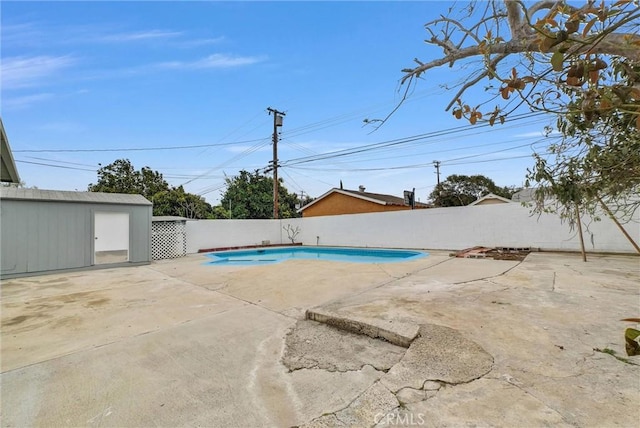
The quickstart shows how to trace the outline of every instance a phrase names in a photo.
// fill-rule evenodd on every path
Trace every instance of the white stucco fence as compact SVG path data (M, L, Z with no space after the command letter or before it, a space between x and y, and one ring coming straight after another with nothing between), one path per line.
M547 214L531 216L529 208L514 203L378 213L331 216L276 220L211 220L189 221L187 225L187 252L194 253L201 249L240 246L259 245L266 241L275 244L290 243L285 228L288 224L301 230L295 241L308 245L405 248L456 250L482 245L489 247L527 247L544 250L560 250L579 251L580 245L577 230L572 230L555 215ZM583 219L585 244L588 251L632 253L636 252L611 219L603 215L600 221L593 221L589 218ZM632 222L623 226L636 242L640 242L640 213L636 213Z

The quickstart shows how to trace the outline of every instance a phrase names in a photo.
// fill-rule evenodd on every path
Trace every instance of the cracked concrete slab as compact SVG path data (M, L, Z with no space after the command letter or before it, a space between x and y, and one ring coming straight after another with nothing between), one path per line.
M628 364L593 348L624 354L623 329L630 325L619 320L636 314L640 297L640 261L637 257L589 255L589 263L583 263L577 254L532 253L521 263L487 260L448 259L447 254L432 251L430 257L395 265L322 264L285 262L274 266L219 268L203 265L204 256L195 256L138 267L69 273L2 281L2 375L2 426L240 426L244 427L317 425L338 426L347 421L366 426L385 422L375 417L389 416L388 425L459 426L556 426L637 426L638 376L638 357L630 357ZM454 329L493 356L493 370L478 380L456 385L428 381L413 391L404 387L394 396L383 384L384 373L364 364L361 370L338 372L314 369L288 370L281 362L287 333L308 309L317 307L343 317L383 327L391 323L434 324ZM414 412L414 420L398 418L408 411Z
M407 349L383 341L341 330L313 321L298 321L285 338L285 349L283 357L283 364L292 371L304 368L313 368L341 372L362 369L366 364L380 371L386 371L399 361Z
M281 420L280 426L295 426L300 425L326 414L336 412L345 408L381 377L384 373L366 364L361 370L342 372L332 372L314 369L301 369L287 374L283 378L290 397L289 401L281 401L277 404L278 397L274 397L274 402L272 408L289 407L295 411L296 418L291 420Z
M467 384L454 386L446 386L441 389L436 396L426 401L407 404L404 409L398 409L395 413L398 417L392 418L387 417L388 421L396 422L403 420L423 421L422 426L431 427L469 426L488 427L540 427L544 426L563 427L571 427L575 426L560 413L534 396L509 383L500 380L483 378ZM404 424L390 423L379 426L403 426Z
M436 391L432 390L429 391L425 390L414 389L409 387L405 387L400 390L394 394L402 406L407 404L414 403L426 400L436 395Z
M400 404L394 395L379 382L376 382L346 408L337 412L320 417L302 426L305 428L316 428L336 426L357 427L373 426L379 421L381 417L396 408Z
M492 369L493 358L480 346L464 336L459 332L450 328L431 324L421 325L419 335L413 342L400 362L389 370L381 381L388 389L394 393L404 388L422 389L426 381L437 381L452 384L457 384L469 382L486 374Z

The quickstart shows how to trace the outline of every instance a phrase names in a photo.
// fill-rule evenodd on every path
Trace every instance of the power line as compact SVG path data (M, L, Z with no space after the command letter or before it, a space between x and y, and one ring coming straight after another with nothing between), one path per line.
M355 172L363 172L386 171L408 169L424 168L433 165L433 163L425 163L423 164L407 165L390 167L368 168L362 168L349 170ZM465 162L443 163L440 165L450 166L465 165L470 164L508 160L523 158L529 158L533 155L530 154L526 155L521 155L482 160L471 161ZM320 168L316 168L293 166L288 166L287 168L298 170L313 171L341 171L343 170Z
M436 161L425 163L406 165L371 168L360 168L350 169L350 171L383 171L407 169L424 168L435 164L437 169L441 166L463 165L469 163L477 163L489 161L495 161L505 159L513 159L533 156L530 154L506 158L498 158L490 160L480 160L472 162L457 162L457 161L509 151L526 147L530 147L546 141L544 137L533 142L511 147L504 149L481 153L440 161ZM318 169L287 165L288 168L309 170L336 171L340 171L343 169L330 169L326 168Z
M15 162L30 164L38 165L42 166L53 167L63 169L77 170L81 171L96 172L96 170L94 169L90 169L74 167L69 166L57 165L49 164L40 162L36 162L21 160L16 159Z
M221 169L235 161L243 158L253 153L263 147L268 145L268 139L262 138L264 139L257 140L261 142L246 149L242 152L222 163L216 166L209 169L202 174L184 182L182 185L188 184L218 169Z
M263 140L263 138L256 139L223 143L219 143L196 145L170 146L147 147L141 148L120 148L98 149L31 149L13 150L14 153L64 153L87 152L119 152L142 151L174 150L191 149L209 147L217 147L244 144Z
M455 134L466 131L474 127L478 128L489 127L489 123L477 125L468 125L422 134L370 144L348 149L343 149L314 156L310 156L291 159L282 163L281 166L291 166L311 162L352 155L358 153L367 152L384 148L401 145L430 138ZM511 120L520 120L540 115L543 113L527 113L515 117Z

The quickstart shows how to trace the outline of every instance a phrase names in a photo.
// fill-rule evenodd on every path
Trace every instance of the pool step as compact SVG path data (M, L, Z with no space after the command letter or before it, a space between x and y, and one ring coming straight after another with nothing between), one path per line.
M395 345L408 348L418 335L419 331L419 325L389 320L367 320L335 313L319 308L315 308L306 310L306 319L326 324L342 330L358 334L362 334L372 338L385 340Z

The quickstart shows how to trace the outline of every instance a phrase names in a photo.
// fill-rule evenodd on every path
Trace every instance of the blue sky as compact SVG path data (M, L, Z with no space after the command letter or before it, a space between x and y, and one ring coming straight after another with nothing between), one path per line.
M352 190L363 184L368 191L399 195L415 186L419 200L425 201L437 181L432 161L441 160L441 180L450 174L484 174L500 185L522 185L527 166L532 165L530 144L539 142L549 118L526 119L490 128L470 127L444 110L455 91L442 87L460 82L469 71L445 68L428 73L413 90L408 101L379 129L363 125L363 119L383 119L399 102L401 69L412 66L414 57L427 61L440 53L424 43L424 24L450 8L450 2L2 2L2 117L22 181L42 189L83 190L96 179L97 167L128 157L137 169L146 166L161 172L171 185L180 185L216 204L224 190L224 177L267 167L272 157L271 137L273 120L266 110L267 106L286 112L279 143L280 176L289 190L317 197L341 182ZM432 138L429 134L459 127L459 132ZM409 136L423 137L404 143Z

